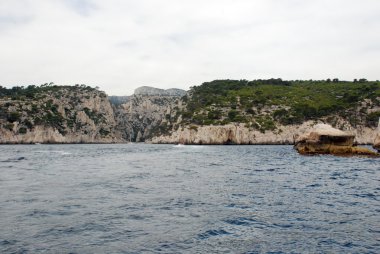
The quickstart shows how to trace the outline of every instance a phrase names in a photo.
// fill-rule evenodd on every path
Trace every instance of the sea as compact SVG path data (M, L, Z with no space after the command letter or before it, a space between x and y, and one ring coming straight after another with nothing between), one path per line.
M380 253L380 159L360 157L301 156L290 146L208 146L129 144L80 144L74 145L0 145L0 253L242 253Z

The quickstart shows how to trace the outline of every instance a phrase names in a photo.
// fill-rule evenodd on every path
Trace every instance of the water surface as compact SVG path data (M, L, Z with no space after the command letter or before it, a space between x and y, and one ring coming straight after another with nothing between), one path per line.
M380 160L368 158L344 158L329 156L300 156L289 146L198 146L142 145L9 145L0 147L0 253L233 253L380 253Z

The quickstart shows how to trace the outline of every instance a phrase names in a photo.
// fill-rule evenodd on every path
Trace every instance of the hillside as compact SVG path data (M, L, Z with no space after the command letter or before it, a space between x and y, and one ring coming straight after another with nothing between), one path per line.
M115 130L115 121L112 108L105 93L85 85L69 86L59 86L46 84L41 86L15 87L8 89L0 87L0 143L101 143L120 142L121 140Z
M380 113L380 82L369 82L363 79L353 82L335 80L317 81L284 81L279 79L249 81L245 80L218 80L204 83L199 86L192 87L187 96L182 99L185 104L184 110L177 113L181 116L177 121L172 122L173 127L171 132L161 133L164 137L152 139L155 143L163 143L175 141L189 143L210 143L213 136L221 134L223 139L216 139L214 143L236 143L236 128L238 127L242 137L237 143L291 143L294 135L303 123L324 122L339 128L356 131L361 142L370 142L369 132L376 127ZM367 136L361 139L361 135Z

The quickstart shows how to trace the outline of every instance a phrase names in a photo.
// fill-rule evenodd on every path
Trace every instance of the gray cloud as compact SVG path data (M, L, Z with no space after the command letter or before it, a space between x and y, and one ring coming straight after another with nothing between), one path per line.
M29 23L33 20L33 15L25 10L25 8L28 8L28 3L22 0L18 2L12 2L9 0L5 0L1 2L0 3L0 32L7 32L6 30L17 28L16 26L25 25ZM13 8L9 8L9 5L13 6ZM21 9L18 12L17 9Z
M221 78L249 79L279 77L286 79L317 79L337 77L343 79L362 78L379 79L378 67L380 63L380 36L378 32L380 25L380 2L376 0L319 0L311 1L289 0L188 0L112 0L108 1L96 0L1 0L0 5L0 51L1 85L36 84L53 81L59 84L85 83L99 86L110 94L130 94L137 86L150 85L165 88L174 87L187 88L205 81Z

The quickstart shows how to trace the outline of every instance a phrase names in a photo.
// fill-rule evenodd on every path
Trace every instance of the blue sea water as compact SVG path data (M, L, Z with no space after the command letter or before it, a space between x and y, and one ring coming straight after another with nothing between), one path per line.
M380 160L371 158L345 158L330 156L300 156L289 146L190 146L127 144L123 145L15 145L0 146L0 253L380 253Z

